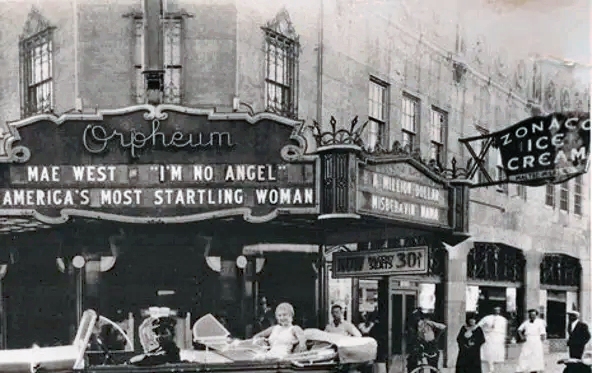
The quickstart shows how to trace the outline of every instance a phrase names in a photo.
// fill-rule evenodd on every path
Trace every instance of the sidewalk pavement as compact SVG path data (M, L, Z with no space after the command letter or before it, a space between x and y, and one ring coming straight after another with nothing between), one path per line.
M564 353L547 353L545 356L545 373L562 373L566 365L558 364L557 365L557 361L563 358L567 358L567 353L563 352ZM505 362L497 367L495 373L516 373L517 360L513 359ZM443 368L441 373L454 373L454 368ZM483 368L483 373L487 372L485 365Z
M568 356L566 352L561 353L549 353L545 354L545 369L544 373L562 373L566 365L557 364L557 361ZM515 358L511 360L508 360L504 363L497 366L495 373L516 373L517 362ZM402 358L401 361L393 361L388 373L403 373ZM456 368L452 367L453 368L442 368L441 373L454 373ZM483 367L483 373L488 372L485 364Z

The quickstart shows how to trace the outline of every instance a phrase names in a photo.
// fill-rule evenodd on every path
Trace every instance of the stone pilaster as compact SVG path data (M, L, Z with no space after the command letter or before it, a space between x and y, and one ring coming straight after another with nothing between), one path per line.
M6 274L8 268L8 264L0 264L0 349L6 349L7 345L7 319L6 308L4 300L3 287L3 279Z
M378 350L376 362L379 363L387 363L390 347L388 335L389 335L389 311L389 299L390 295L389 288L389 277L382 277L378 282L378 324L379 330L377 334Z
M525 297L525 311L533 308L539 310L540 294L540 264L543 257L543 253L533 249L524 252L526 261L525 268L525 281L524 285Z
M458 353L458 347L456 341L456 336L461 327L465 323L466 305L467 267L466 262L468 253L473 246L473 240L466 240L454 246L445 245L448 252L448 257L445 282L445 289L447 309L445 313L447 329L447 336L445 358L444 363L446 367L454 367Z
M580 306L581 318L587 322L590 322L592 319L592 260L587 256L581 258L582 273L580 294Z
M85 290L84 296L84 300L83 304L85 309L89 309L100 310L100 291L99 293L100 285L100 260L93 259L88 261L85 266L84 276L85 284L84 290Z

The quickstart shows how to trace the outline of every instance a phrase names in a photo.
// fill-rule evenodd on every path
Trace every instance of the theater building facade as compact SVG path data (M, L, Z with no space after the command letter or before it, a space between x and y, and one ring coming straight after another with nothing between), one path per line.
M286 300L295 305L297 324L321 328L328 321L331 304L344 305L347 318L358 323L363 312L373 313L381 320L381 359L397 365L406 351L404 333L405 317L418 306L429 308L449 328L442 342L443 364L453 366L457 352L455 337L468 311L484 315L499 305L509 320L508 355L515 354L514 331L528 308L538 308L548 324L549 349L565 350L566 310L578 309L586 321L592 316L588 178L584 175L557 186L525 187L513 184L473 187L488 180L484 172L471 172L470 153L457 139L493 132L537 113L589 109L589 92L572 68L528 58L529 46L508 51L492 29L477 37L470 17L457 18L461 5L406 1L393 5L338 1L285 2L263 7L256 1L117 1L57 1L8 4L0 15L4 69L0 73L1 171L0 342L3 349L68 342L83 308L93 308L125 325L131 334L151 306L167 306L177 314L180 343L190 344L188 327L201 315L211 313L226 321L233 334L247 337L255 331L259 299L264 296L272 306ZM483 164L495 178L503 178L496 152L491 151Z

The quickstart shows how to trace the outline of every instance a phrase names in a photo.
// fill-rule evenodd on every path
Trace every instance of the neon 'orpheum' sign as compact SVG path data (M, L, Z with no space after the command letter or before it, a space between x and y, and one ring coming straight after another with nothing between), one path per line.
M590 122L589 113L555 113L544 117L531 117L493 135L494 141L493 146L499 149L502 161L502 165L509 182L513 182L536 185L549 181L558 183L587 171L590 146Z
M151 124L151 131L147 133L133 129L126 133L116 130L107 130L104 126L96 124L91 124L87 125L84 131L82 140L85 149L91 153L103 153L111 142L116 142L123 148L129 150L130 154L133 158L138 158L138 151L150 146L154 148L171 149L196 149L225 148L230 149L236 145L232 140L232 135L228 132L196 132L186 133L179 131L175 131L169 135L160 130L161 125L159 119L154 119Z

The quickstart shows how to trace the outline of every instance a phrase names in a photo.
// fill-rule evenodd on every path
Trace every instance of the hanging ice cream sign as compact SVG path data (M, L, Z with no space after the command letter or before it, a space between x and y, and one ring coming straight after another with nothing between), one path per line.
M587 172L590 149L590 113L554 113L546 116L536 116L517 123L506 129L492 134L486 137L493 137L492 147L499 149L503 169L508 182L532 186L538 186L548 183L561 183L573 177Z

